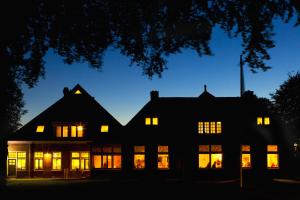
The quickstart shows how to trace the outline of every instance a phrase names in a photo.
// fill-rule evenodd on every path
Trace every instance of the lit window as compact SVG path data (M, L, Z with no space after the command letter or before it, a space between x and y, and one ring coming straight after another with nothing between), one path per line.
M63 126L63 137L68 137L68 126Z
M34 169L37 170L43 170L43 165L44 159L43 152L35 152L34 155Z
M17 158L17 152L8 152L8 158Z
M267 145L267 168L272 169L278 169L279 167L279 161L278 150L278 146L276 145Z
M52 157L52 170L61 170L61 152L53 152Z
M77 137L83 137L83 126L79 125L81 126L77 126Z
M222 132L222 129L221 122L217 122L217 132L218 134Z
M145 118L145 125L151 125L151 118Z
M83 137L84 133L84 127L81 125L72 125L70 126L56 126L56 137ZM70 130L70 135L69 133Z
M62 137L61 126L57 126L56 129L56 137Z
M216 132L215 127L215 122L210 122L210 133L214 133L213 134Z
M122 159L121 155L114 155L113 158L113 168L116 169L120 169L121 167L122 160L120 159Z
M266 125L270 125L270 118L268 117L264 117L264 124Z
M153 118L152 119L152 124L154 125L158 125L158 119L159 118L155 117Z
M101 128L101 132L108 132L109 130L109 126L107 125L102 125Z
M210 123L208 122L204 122L204 132L206 133L210 133L209 128Z
M26 152L15 152L10 155L11 156L16 156L17 160L17 170L21 171L22 170L26 170Z
M263 123L263 118L261 117L257 117L257 125L262 125Z
M77 127L75 126L71 126L71 137L76 137L76 135L77 129L76 131Z
M158 146L158 169L169 169L169 161L168 146Z
M41 133L44 132L44 126L42 125L38 125L36 131L37 133Z
M222 168L222 159L223 161L222 146L220 145L199 145L198 164L199 168L207 169L214 168L218 169Z
M93 162L94 164L94 168L101 168L102 166L102 158L101 157L103 156L99 155L94 155L93 158L94 158Z
M80 90L76 90L75 93L76 94L82 94Z
M158 117L152 117L154 118L146 117L145 120L145 125L158 125Z
M134 146L134 168L137 169L144 169L145 167L145 146Z
M89 153L87 152L72 152L71 155L71 169L74 170L89 170Z
M204 122L200 121L199 123L198 121L198 133L201 134L205 133L206 134L216 134L214 133L220 134L222 132L222 128L221 124L223 123L219 122Z
M257 117L257 125L270 125L270 118L268 117Z
M122 164L121 147L119 146L113 146L115 147L109 146L106 146L98 148L98 152L93 157L93 167L99 169L120 169L122 168Z
M203 122L198 122L198 133L203 134L204 132Z
M242 154L241 162L242 168L248 169L246 168L251 168L251 158L250 149L250 145L243 145L241 146Z

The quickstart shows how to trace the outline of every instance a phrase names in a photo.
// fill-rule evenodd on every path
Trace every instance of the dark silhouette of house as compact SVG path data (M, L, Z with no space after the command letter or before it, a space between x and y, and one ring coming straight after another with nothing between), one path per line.
M158 91L151 91L150 100L132 119L127 125L123 126L114 118L78 84L71 91L65 88L63 97L11 136L8 143L7 175L15 177L56 177L75 178L88 176L97 177L147 179L209 180L238 180L242 175L246 180L255 177L272 177L277 176L288 167L285 161L285 145L283 141L280 124L276 117L272 115L265 104L250 91L243 92L241 97L216 97L208 92L206 85L203 93L197 97L160 97Z
M78 84L71 90L65 87L63 91L64 96L59 100L12 135L8 142L8 165L7 170L8 176L27 177L76 177L89 176L90 172L93 155L101 152L100 148L105 144L110 148L117 142L116 149L120 150L120 137L122 125L113 117L91 96ZM117 162L121 163L121 160L116 160L113 167L118 167ZM109 155L114 153L119 154L122 152L110 152ZM113 162L107 160L105 162Z

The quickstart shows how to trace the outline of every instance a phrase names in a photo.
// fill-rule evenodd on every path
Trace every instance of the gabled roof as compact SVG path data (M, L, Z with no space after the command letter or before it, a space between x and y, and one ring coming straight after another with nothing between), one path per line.
M24 138L33 139L36 137L46 137L54 136L54 132L53 128L54 124L59 123L80 123L87 124L88 128L87 133L95 132L94 130L98 130L99 133L99 128L102 123L110 125L110 131L121 127L122 125L107 111L90 95L78 84L72 89L64 88L63 92L64 96L33 119L16 132L15 136ZM38 125L44 125L45 127L44 133L40 133L40 136L36 133L36 129Z

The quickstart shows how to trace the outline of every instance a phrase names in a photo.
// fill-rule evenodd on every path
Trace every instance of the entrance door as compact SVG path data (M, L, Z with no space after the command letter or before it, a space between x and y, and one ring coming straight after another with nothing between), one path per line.
M9 177L16 176L16 159L8 159L8 167L7 176Z

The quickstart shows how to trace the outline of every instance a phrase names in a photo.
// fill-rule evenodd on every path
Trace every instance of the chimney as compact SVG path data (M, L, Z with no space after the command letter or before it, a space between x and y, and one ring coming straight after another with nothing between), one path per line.
M150 100L154 100L159 98L159 92L155 90L154 90L150 92Z
M65 96L69 94L69 88L68 87L64 87L63 92L64 96Z

